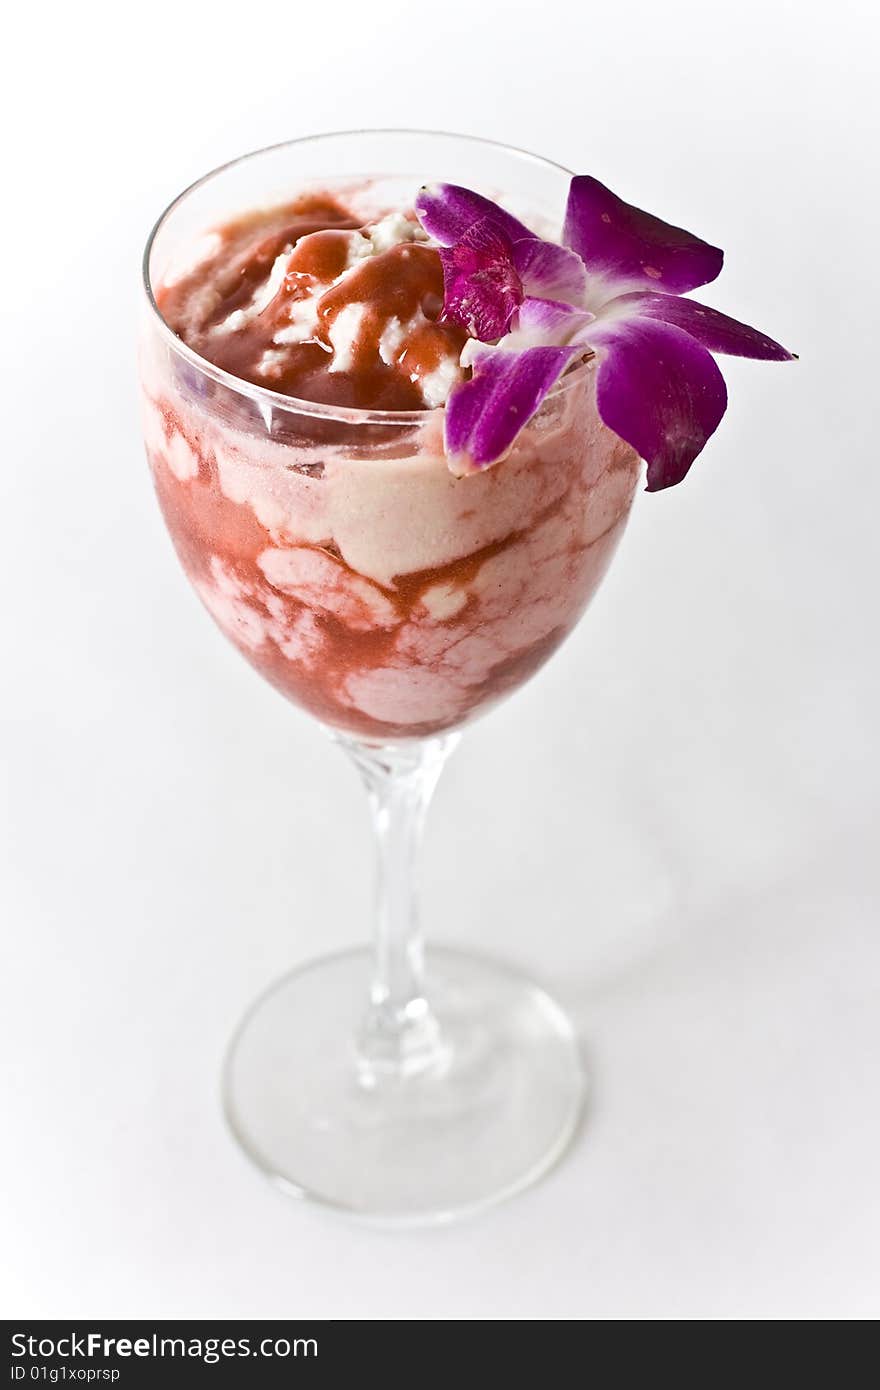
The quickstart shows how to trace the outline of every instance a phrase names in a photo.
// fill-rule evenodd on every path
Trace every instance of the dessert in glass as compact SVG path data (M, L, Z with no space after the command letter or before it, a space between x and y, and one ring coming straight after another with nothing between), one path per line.
M252 1160L288 1190L363 1217L402 1222L446 1219L510 1195L540 1176L564 1150L577 1126L585 1088L576 1035L562 1009L536 984L469 951L422 947L413 882L416 852L432 791L463 726L523 684L574 629L602 578L625 526L645 458L650 490L679 481L724 411L723 383L709 351L788 357L772 340L680 295L719 273L720 252L552 163L502 146L458 136L392 130L319 136L260 151L215 171L181 195L158 220L145 252L146 297L140 355L145 442L161 509L184 571L212 618L248 661L287 698L312 714L350 756L366 785L379 851L374 944L303 966L269 989L244 1018L228 1054L223 1088L229 1124Z

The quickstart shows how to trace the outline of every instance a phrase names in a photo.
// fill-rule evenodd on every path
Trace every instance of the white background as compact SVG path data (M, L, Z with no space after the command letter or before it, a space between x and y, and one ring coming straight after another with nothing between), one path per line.
M2 598L4 612L2 900L3 1314L10 1315L662 1319L865 1318L879 1313L877 719L878 316L877 23L872 3L678 0L512 5L502 0L193 4L143 6L17 7L4 65L3 371ZM612 573L579 631L541 676L469 735L437 794L424 869L429 932L505 954L547 980L580 1018L595 1080L590 1120L575 1152L544 1185L479 1219L443 1230L392 1234L352 1226L284 1199L253 1172L225 1134L216 1093L223 1046L245 1004L290 964L364 938L370 869L366 816L354 775L308 720L261 683L209 623L179 572L151 495L137 430L133 341L140 248L154 215L187 181L236 153L290 136L357 125L415 124L470 131L539 150L726 247L728 268L705 296L801 352L797 366L725 362L731 410L684 487L640 499Z

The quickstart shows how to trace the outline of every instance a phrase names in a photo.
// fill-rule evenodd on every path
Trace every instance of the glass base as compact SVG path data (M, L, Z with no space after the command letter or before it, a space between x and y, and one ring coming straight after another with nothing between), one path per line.
M542 990L506 966L438 947L429 953L426 990L439 1026L439 1045L418 1071L403 1075L366 1066L355 1050L369 988L371 956L365 948L308 963L270 988L246 1014L230 1046L224 1074L224 1102L229 1125L250 1159L288 1192L365 1219L400 1224L440 1222L475 1211L513 1195L542 1176L562 1155L578 1126L586 1086L574 1028L557 1004Z

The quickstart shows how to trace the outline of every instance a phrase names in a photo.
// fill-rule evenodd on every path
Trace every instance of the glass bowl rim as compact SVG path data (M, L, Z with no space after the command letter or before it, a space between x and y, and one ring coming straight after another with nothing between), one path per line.
M215 382L272 410L354 423L393 425L409 428L421 424L446 407L442 406L413 411L369 410L314 401L285 394L249 382L215 365L194 350L175 334L162 315L155 298L150 273L150 257L157 238L170 216L190 195L207 183L246 161L297 145L358 136L417 136L455 140L498 149L573 177L573 171L556 161L502 141L451 131L402 127L366 127L320 132L274 143L239 155L211 169L181 190L161 212L148 235L142 258L142 284L152 319L167 345L195 369ZM588 364L582 360L574 363L548 395L548 400L567 390Z

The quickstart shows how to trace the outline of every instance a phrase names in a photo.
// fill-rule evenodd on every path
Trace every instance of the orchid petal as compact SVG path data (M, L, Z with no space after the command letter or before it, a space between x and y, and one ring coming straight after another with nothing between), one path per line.
M683 330L712 352L766 360L794 360L794 355L782 346L759 331L712 308L689 299L653 292L636 292L620 296L605 307L609 311L621 310L673 325Z
M646 318L600 319L588 329L590 343L600 351L597 378L597 407L603 422L647 459L647 491L657 491L680 482L724 415L727 399L726 388L719 370L708 350L678 327Z
M473 337L485 342L494 342L506 332L512 317L523 298L523 288L514 266L510 239L486 218L471 226L453 247L439 249L444 279L444 302L443 317L460 325Z
M425 231L441 245L450 246L461 239L475 223L487 218L513 241L533 237L533 233L514 217L492 201L468 189L452 184L436 183L422 187L415 200L415 210Z
M722 268L723 252L680 228L671 225L623 201L597 180L588 175L572 178L562 241L582 257L591 276L599 276L615 294L627 289L650 288L676 293L682 293L715 279Z
M583 261L576 253L556 243L542 240L535 236L513 241L514 263L526 293L546 299L565 301L574 305L583 302L587 289L587 273Z
M573 347L537 346L519 352L484 346L473 353L473 377L454 386L446 405L445 418L445 438L448 463L452 472L461 475L485 469L502 458L579 350Z
M516 328L503 343L517 348L542 344L569 345L577 334L583 333L588 337L587 327L596 317L588 311L579 309L568 303L552 300L526 296L519 307Z

